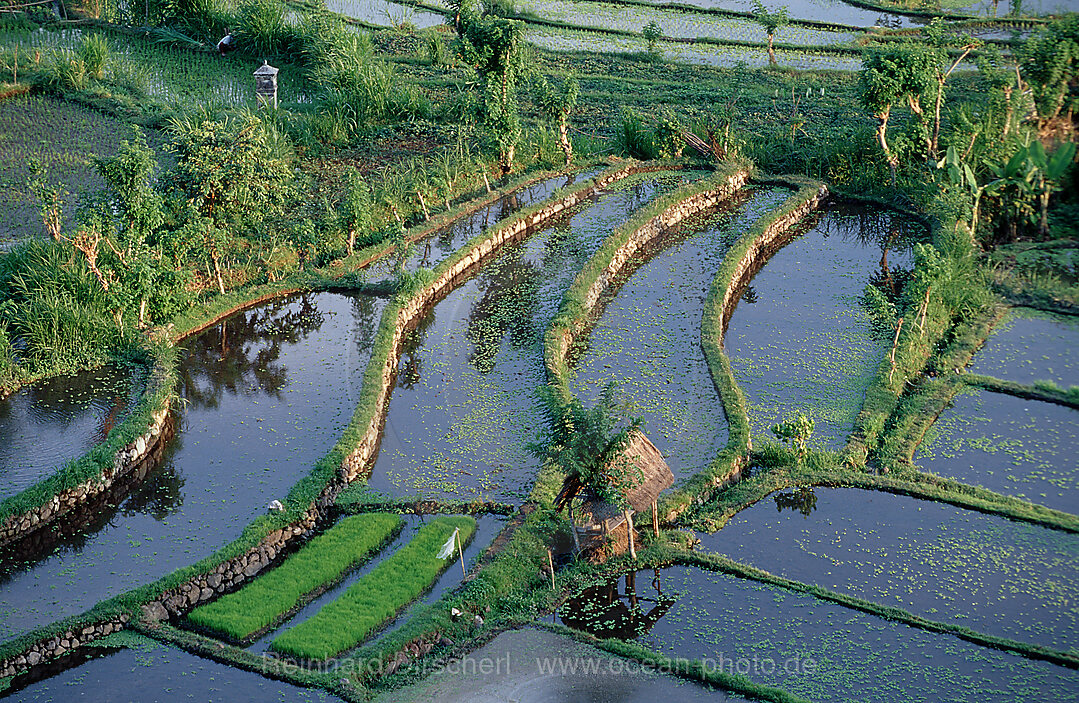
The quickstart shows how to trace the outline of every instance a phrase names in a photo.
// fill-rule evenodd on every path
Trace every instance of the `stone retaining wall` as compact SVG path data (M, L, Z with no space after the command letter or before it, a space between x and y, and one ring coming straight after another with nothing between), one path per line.
M151 414L151 421L146 431L133 442L118 450L111 465L107 466L101 473L73 487L53 495L47 502L20 515L11 515L0 527L0 547L8 546L17 541L25 540L35 532L64 516L84 504L106 493L114 483L141 467L145 466L145 460L151 457L158 446L168 434L166 427L169 411L169 402L167 400ZM147 389L144 393L151 393L153 389Z
M516 217L504 226L490 230L485 238L441 271L435 280L414 296L398 313L392 345L384 363L381 388L377 403L377 412L356 448L342 460L341 477L347 484L369 471L378 448L382 429L397 368L400 346L406 331L420 319L432 305L451 290L459 279L482 261L499 251L504 245L519 240L551 219L592 197L599 191L614 182L636 173L658 170L662 167L631 164L598 176L589 187L577 190L525 216Z

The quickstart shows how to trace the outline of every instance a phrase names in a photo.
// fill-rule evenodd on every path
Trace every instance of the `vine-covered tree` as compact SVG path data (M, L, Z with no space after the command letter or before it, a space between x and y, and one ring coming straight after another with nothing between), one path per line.
M535 101L544 116L558 127L561 147L564 153L566 166L572 162L572 144L568 135L568 122L579 95L579 84L573 77L567 78L563 84L559 86L552 85L545 77L539 76L535 84Z
M484 82L484 110L485 122L498 148L501 171L505 174L511 170L516 148L521 136L521 128L516 95L517 84L527 69L523 47L524 25L517 21L489 15L462 20L463 31L457 42L458 53L467 64L473 67Z

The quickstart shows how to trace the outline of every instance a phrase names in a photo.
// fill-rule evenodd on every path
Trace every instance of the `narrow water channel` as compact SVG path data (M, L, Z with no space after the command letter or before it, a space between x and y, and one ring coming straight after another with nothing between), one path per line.
M730 245L755 221L788 198L789 192L781 189L747 189L716 210L684 223L666 236L641 258L643 262L627 271L605 305L599 319L570 359L575 372L570 389L588 405L594 403L608 384L614 383L621 397L630 402L629 414L644 419L642 430L662 453L677 479L704 470L727 441L727 421L701 348L701 314L713 279Z
M545 381L542 353L542 337L574 276L614 228L626 220L635 209L697 174L644 174L612 185L595 203L581 207L558 222L505 249L441 301L423 318L402 352L396 387L390 400L381 447L369 481L370 490L395 497L414 496L431 499L521 501L530 491L540 462L525 449L535 439L543 418L533 390Z

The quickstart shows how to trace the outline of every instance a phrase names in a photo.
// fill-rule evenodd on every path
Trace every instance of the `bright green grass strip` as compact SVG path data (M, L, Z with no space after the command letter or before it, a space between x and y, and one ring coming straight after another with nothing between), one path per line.
M336 600L326 605L312 617L278 636L271 645L272 650L306 660L322 660L338 654L359 644L373 631L396 614L400 609L419 596L432 584L440 572L458 557L456 553L444 559L437 558L438 552L456 528L460 529L462 545L469 540L476 527L475 519L465 516L441 516L422 527L411 541L351 586Z
M298 605L305 595L339 579L351 568L365 560L399 529L402 523L400 516L389 514L364 514L346 518L324 533L316 537L277 568L233 593L193 610L187 617L192 623L241 641L266 628Z

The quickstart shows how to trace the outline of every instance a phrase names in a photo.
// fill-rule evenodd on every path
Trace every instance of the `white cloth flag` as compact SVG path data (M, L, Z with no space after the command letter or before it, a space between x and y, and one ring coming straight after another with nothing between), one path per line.
M451 556L454 550L459 527L454 529L454 531L450 536L439 552L436 558L443 559Z

